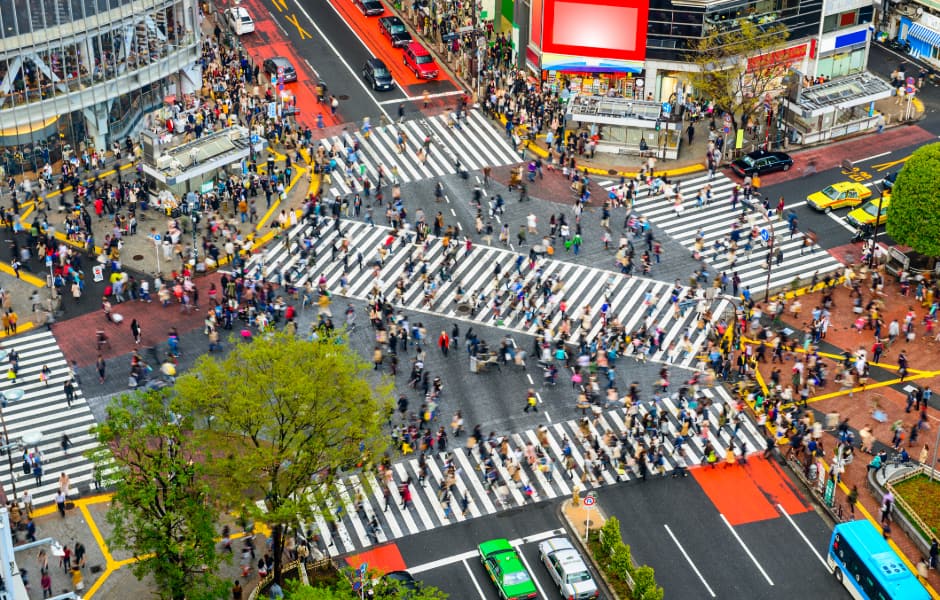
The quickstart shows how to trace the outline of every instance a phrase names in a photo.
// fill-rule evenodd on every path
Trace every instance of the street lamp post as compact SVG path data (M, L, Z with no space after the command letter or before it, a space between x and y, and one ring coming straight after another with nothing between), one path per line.
M875 246L877 238L879 225L883 209L884 189L883 187L879 198L878 207L878 212L875 219L871 237L871 245L868 265L869 269L872 269L874 265L875 253Z
M773 224L767 209L762 206L761 209L761 213L767 223L769 235L768 244L767 273L765 285L765 290L764 303L768 302L769 300L770 285L774 258L773 254L775 249L775 234Z

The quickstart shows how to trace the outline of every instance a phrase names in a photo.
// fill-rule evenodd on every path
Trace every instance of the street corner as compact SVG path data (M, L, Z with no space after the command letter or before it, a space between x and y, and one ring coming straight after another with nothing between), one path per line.
M348 555L345 559L348 566L354 569L361 568L361 565L366 565L366 569L382 573L405 570L407 566L403 557L398 547L397 543L391 542L370 549L359 553Z

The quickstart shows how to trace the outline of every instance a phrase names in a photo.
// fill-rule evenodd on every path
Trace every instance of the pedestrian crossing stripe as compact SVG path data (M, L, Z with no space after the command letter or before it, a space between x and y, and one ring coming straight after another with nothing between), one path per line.
M430 274L436 273L442 265L446 250L439 239L432 238L423 246L395 241L378 278L370 267L381 259L379 251L392 233L390 229L357 221L340 220L341 232L332 226L323 227L316 243L317 255L311 260L302 259L299 249L303 239L314 234L314 227L306 222L298 224L283 238L251 258L248 265L248 275L282 284L288 281L301 288L308 281L315 285L321 275L327 280L327 287L331 292L366 301L373 289L378 288L392 303L412 311L437 314L450 318L480 323L526 334L534 334L538 328L534 320L527 323L524 311L508 312L508 308L497 317L489 298L478 310L469 310L455 301L459 289L464 289L464 299L471 303L482 292L491 295L493 265L500 265L502 274L514 272L519 254L504 249L480 245L474 246L468 258L464 247L448 282L444 281L429 300L419 285L413 282L399 300L392 295L397 281L406 271L408 258L423 252ZM628 334L634 332L648 318L664 331L663 345L647 358L688 368L698 368L696 356L707 340L710 329L731 305L725 297L710 301L703 298L695 308L688 308L676 318L670 298L673 284L542 257L536 262L544 280L554 276L564 283L564 298L572 324L572 336L576 340L586 308L591 306L589 340L597 339L603 327L599 307L609 299L611 318L617 317ZM342 293L343 261L338 257L334 260L329 249L345 239L350 244L347 292ZM540 295L535 301L535 310L544 309L553 328L557 329L562 320L559 302L553 303ZM699 328L699 310L711 307L712 321ZM526 283L536 278L536 270L523 265L520 269ZM684 335L689 335L692 351L683 354L681 345ZM359 269L355 256L361 251L363 267ZM654 300L648 306L643 303L648 292Z
M716 240L728 238L731 226L742 213L742 204L735 209L731 205L732 191L738 184L723 173L717 172L713 177L706 174L677 181L683 198L682 211L677 216L673 200L663 193L649 194L650 188L644 183L638 187L633 209L636 214L644 216L661 231L684 246L690 253L694 252L696 236L701 232L705 242L702 254L716 275L726 271L729 279L736 270L741 280L741 290L749 286L752 292L763 291L767 286L767 270L764 266L769 251L768 243L762 241L749 255L743 250L744 242L753 226L767 229L768 223L758 211L751 211L738 248L735 267L731 265L726 249L716 256L713 247ZM788 224L782 215L774 215L771 219L775 247L782 250L782 264L778 265L774 262L770 271L770 289L789 286L798 277L804 284L817 272L821 281L825 274L840 270L843 265L827 251L814 243L804 249L804 232L790 234ZM712 199L708 205L699 207L696 198L699 191L705 196L705 185L711 185ZM609 191L618 187L620 183L608 185L604 188Z
M32 474L26 475L21 467L22 447L13 450L17 466L13 473L0 469L0 484L12 499L11 477L15 477L16 492L20 495L29 489L35 506L53 502L58 489L58 478L62 472L69 476L72 493L92 485L94 478L94 465L84 454L99 447L95 438L90 432L95 420L77 382L71 408L67 404L63 385L71 376L71 369L52 333L47 330L35 331L5 339L3 343L3 351L17 350L19 366L16 379L3 378L0 382L0 393L18 389L24 392L23 398L2 408L9 442L15 443L27 434L41 433L41 440L37 446L42 458L42 485L37 486ZM48 366L52 373L46 382L41 381L39 375L43 365ZM61 444L63 433L68 435L72 446L64 453ZM3 359L4 370L9 370L9 357Z
M468 170L518 163L520 159L511 142L486 120L478 110L469 110L456 126L449 126L449 115L440 115L371 129L370 135L366 136L361 132L348 132L319 139L316 143L328 153L335 148L339 150L336 154L337 170L330 175L331 183L327 184L331 196L338 197L363 191L363 179L359 177L361 164L365 166L365 175L373 185L378 181L379 168L383 170L386 182L396 180L401 184L458 173L457 161ZM418 149L423 151L424 141L430 136L432 143L423 160L418 159ZM398 137L400 132L405 134L405 151L399 152ZM357 143L360 149L355 160L348 151ZM347 178L347 170L353 175Z
M419 458L405 457L393 463L391 482L381 481L374 473L348 475L336 483L334 493L324 506L312 508L313 522L302 527L314 526L321 540L321 550L332 557L354 552L395 539L464 521L483 517L514 508L570 495L576 486L584 491L641 479L636 466L627 466L627 458L618 461L604 439L609 431L619 437L624 431L628 411L620 407L581 419L552 424L539 430L532 429L508 435L509 449L521 465L515 482L498 456L498 446L490 451L497 455L498 484L489 486L485 483L485 467L478 446L472 449L463 448L464 438L450 438L449 443L455 445L442 451L435 450L426 454L427 478L423 485L419 483ZM722 463L730 443L737 458L745 457L764 450L764 439L756 425L748 417L740 421L733 417L735 404L726 388L720 387L699 389L701 396L712 402L704 411L699 433L690 432L688 440L683 443L687 466L703 465L705 443L712 445ZM668 429L660 443L665 460L661 468L664 476L676 472L676 439L682 425L679 418L684 407L690 414L696 411L673 395L656 401L649 400L637 404L640 418L655 410L668 416ZM450 511L446 511L440 495L449 456L456 470L449 501ZM588 435L598 440L600 448L612 458L610 466L589 454L591 444L586 441ZM527 445L541 449L547 469L540 468L541 462L530 466L525 457ZM399 486L410 479L411 502L403 509ZM630 438L631 447L641 442L648 448L655 445L648 431L638 438ZM564 448L569 448L574 468L566 470ZM649 478L659 475L657 465L650 464ZM719 405L728 417L721 427ZM595 479L591 473L596 463L600 477ZM387 484L389 501L386 509L384 488ZM461 507L464 498L469 500L465 514ZM357 510L356 495L361 493L361 507ZM374 518L378 525L374 531L369 524Z

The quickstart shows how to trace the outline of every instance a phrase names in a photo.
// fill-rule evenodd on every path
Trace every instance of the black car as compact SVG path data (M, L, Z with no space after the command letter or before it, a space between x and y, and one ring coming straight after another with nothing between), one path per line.
M278 56L264 60L263 65L264 72L273 77L277 77L279 68L283 68L283 76L284 82L293 82L297 80L297 73L293 65L286 57Z
M405 47L412 41L412 37L410 33L407 29L403 21L397 15L379 18L379 27L383 34L389 38L393 47Z
M893 172L886 175L882 182L883 189L890 190L892 189L899 172L898 170Z
M741 177L752 176L756 174L761 175L769 172L778 171L788 171L794 162L788 154L781 152L769 152L760 150L750 153L735 161L731 165L732 170Z
M378 0L353 0L353 2L362 12L365 16L374 16L383 14L385 11L383 4Z
M370 58L364 64L362 70L362 76L365 81L369 82L374 90L389 90L393 88L394 82L391 73L383 61L377 58Z

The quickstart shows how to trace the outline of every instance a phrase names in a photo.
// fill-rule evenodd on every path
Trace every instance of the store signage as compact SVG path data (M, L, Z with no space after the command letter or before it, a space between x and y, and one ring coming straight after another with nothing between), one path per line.
M788 67L794 63L801 61L805 57L808 47L807 43L801 45L789 48L778 50L747 59L747 71L753 71L775 66Z
M612 59L622 61L641 61L645 60L649 1L640 0L544 0L542 26L542 52L548 54L566 55L583 59ZM529 26L535 28L540 25L533 23ZM542 69L547 68L543 61Z

